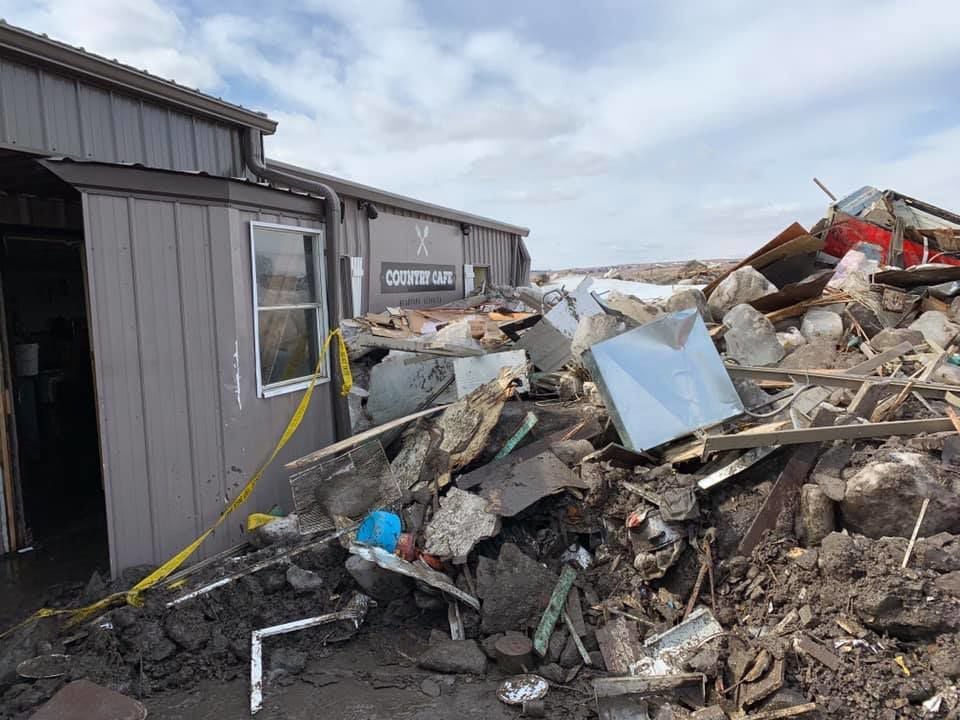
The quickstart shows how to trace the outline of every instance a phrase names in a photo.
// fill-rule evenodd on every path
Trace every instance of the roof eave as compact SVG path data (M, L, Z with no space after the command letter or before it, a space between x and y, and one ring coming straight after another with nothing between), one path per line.
M0 50L45 64L54 66L102 84L123 88L137 95L145 96L229 123L255 128L266 134L275 133L277 122L260 113L240 107L138 70L13 26L0 21Z
M398 207L409 211L432 215L480 227L489 228L524 237L529 236L529 228L506 223L489 218L422 201L316 171L268 158L265 163L278 169L301 177L308 180L317 180L327 183L340 194L380 204Z

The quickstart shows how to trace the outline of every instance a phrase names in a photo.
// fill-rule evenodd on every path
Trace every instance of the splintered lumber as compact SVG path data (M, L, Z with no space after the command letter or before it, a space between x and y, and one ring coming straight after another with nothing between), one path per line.
M447 408L449 405L442 405L417 412L388 422L357 434L290 462L285 465L285 469L295 471L307 468L327 458L331 457L381 435L403 426L420 418L435 414Z
M424 340L393 337L380 337L372 335L360 335L353 341L357 346L364 348L393 350L449 357L457 357L480 356L486 353L481 349L451 344L438 343Z
M956 392L958 386L940 383L920 382L906 378L878 378L873 376L847 373L839 373L821 370L794 370L779 368L765 368L728 365L727 370L732 378L747 378L759 381L787 381L805 385L845 388L856 391L865 382L882 382L887 385L900 389L912 384L911 391L916 392L925 397L943 400L948 392Z
M706 676L699 673L685 673L668 675L647 675L595 678L592 685L598 697L615 697L623 695L657 695L694 685L705 689L706 683Z
M811 702L805 704L774 710L769 710L743 716L743 720L781 720L786 718L790 718L813 712L817 709L816 703Z
M773 446L793 445L834 440L850 440L867 438L912 435L953 430L953 424L949 418L932 418L925 419L842 425L818 428L793 429L751 434L745 433L707 437L704 442L704 453L729 450Z

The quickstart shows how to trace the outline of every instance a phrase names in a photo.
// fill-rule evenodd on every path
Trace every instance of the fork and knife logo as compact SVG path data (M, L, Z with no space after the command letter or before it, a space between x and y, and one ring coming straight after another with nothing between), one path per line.
M415 225L416 233L419 239L419 244L417 250L417 257L419 257L422 251L425 257L429 257L428 249L426 245L426 240L429 235L429 226L425 225L422 227L418 225Z

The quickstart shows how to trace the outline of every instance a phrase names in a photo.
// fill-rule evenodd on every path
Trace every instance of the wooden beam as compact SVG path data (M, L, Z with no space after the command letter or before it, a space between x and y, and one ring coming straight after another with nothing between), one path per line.
M843 425L819 428L808 428L749 434L745 433L707 437L704 442L704 453L779 445L793 445L807 443L816 443L833 440L849 440L900 435L914 435L925 433L953 430L953 424L949 418L932 418L930 419L894 421L886 422Z
M364 442L378 437L390 431L400 427L420 418L428 416L444 410L450 405L441 405L414 413L388 422L332 444L322 449L287 463L284 467L288 470L296 471L304 469L320 461L350 449Z
M900 389L912 384L911 390L925 397L943 400L948 392L956 392L959 388L955 385L912 381L907 378L879 378L867 375L836 373L820 370L794 370L778 368L766 368L728 365L727 369L732 378L748 378L758 381L792 381L798 384L845 388L857 391L864 382L881 382L886 385Z

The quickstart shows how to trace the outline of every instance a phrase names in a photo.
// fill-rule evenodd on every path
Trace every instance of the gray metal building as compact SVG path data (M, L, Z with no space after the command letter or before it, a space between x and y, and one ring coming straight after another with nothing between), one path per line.
M277 123L257 113L17 28L0 23L0 399L0 551L11 551L38 541L100 543L114 572L135 564L161 562L209 526L267 456L300 400L323 337L344 316L399 305L430 305L461 297L483 284L525 284L531 264L523 240L528 230L263 158L262 135L274 132ZM348 432L335 364L327 363L304 424L261 482L242 514L231 518L202 548L201 557L238 543L246 511L291 507L282 463L323 446Z

